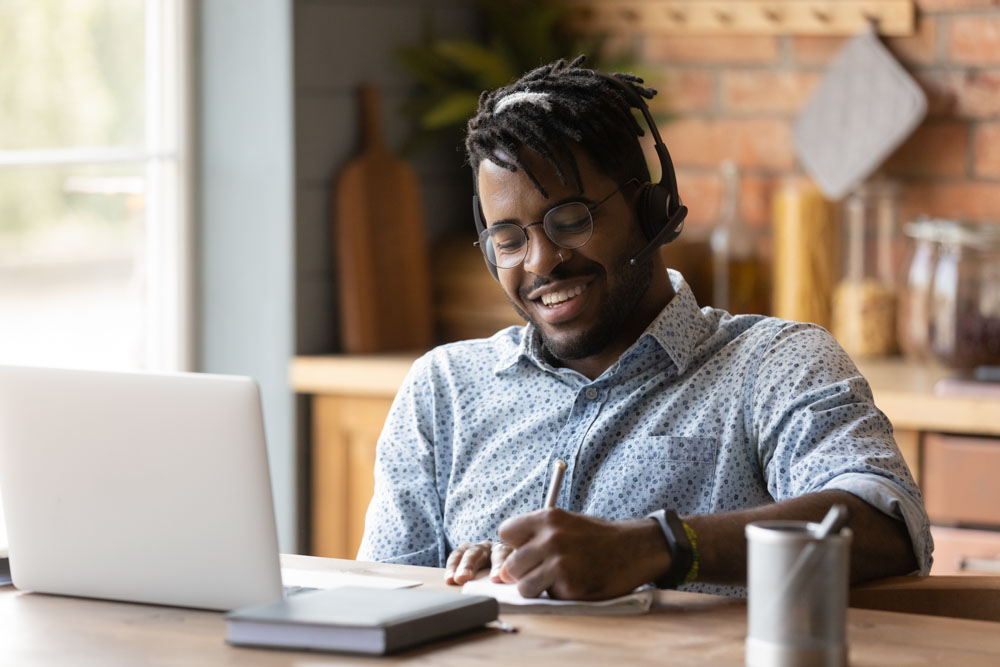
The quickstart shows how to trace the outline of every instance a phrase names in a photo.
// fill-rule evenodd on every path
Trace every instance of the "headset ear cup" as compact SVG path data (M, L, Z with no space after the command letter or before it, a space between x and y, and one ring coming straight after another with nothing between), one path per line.
M648 183L643 186L639 196L638 216L640 226L648 240L652 240L667 223L669 219L668 208L670 197L668 188L659 184Z

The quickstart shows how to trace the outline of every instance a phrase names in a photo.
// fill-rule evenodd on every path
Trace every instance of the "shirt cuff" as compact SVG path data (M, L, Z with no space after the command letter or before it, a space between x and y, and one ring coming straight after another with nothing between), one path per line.
M932 562L933 542L930 533L929 520L921 502L902 486L886 478L877 475L858 473L847 473L838 476L823 486L822 490L842 490L853 494L887 515L905 521L919 569L915 574L928 575Z
M386 563L434 567L444 567L440 554L440 549L436 546L433 546L414 552L396 555L386 555L370 553L363 547L359 552L357 556L357 560Z

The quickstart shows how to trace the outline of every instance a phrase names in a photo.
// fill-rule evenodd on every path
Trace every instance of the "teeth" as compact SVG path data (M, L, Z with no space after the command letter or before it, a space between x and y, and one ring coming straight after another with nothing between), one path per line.
M587 288L583 285L578 285L577 287L566 290L546 294L541 297L543 304L547 306L552 306L566 301L582 293Z

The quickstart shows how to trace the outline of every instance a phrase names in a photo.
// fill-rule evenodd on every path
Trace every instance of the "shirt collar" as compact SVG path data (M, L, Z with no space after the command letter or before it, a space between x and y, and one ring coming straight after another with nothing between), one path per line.
M541 346L536 327L530 323L521 328L521 339L519 345L510 349L507 353L501 355L493 370L496 375L512 369L522 359L534 364L544 370L546 365L541 354Z
M649 336L656 340L676 366L679 374L684 372L691 360L696 349L710 333L711 327L699 307L691 289L679 272L668 268L669 278L676 294L649 326L640 338Z
M663 349L681 374L686 369L696 348L710 334L710 326L703 315L691 290L681 274L673 269L668 269L668 275L675 292L674 297L646 329L635 344L622 355L623 359L631 354L645 337L652 337ZM500 357L493 370L497 374L510 370L522 359L533 364L542 370L555 371L541 354L541 344L537 329L533 324L529 323L523 327L519 345Z

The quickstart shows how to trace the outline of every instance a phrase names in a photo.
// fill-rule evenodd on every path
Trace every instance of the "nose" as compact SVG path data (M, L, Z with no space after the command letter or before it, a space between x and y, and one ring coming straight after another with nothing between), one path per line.
M528 237L527 253L523 261L524 269L529 272L536 275L547 275L557 266L569 258L571 251L560 247L551 240L545 233L541 225L538 225L526 230Z

